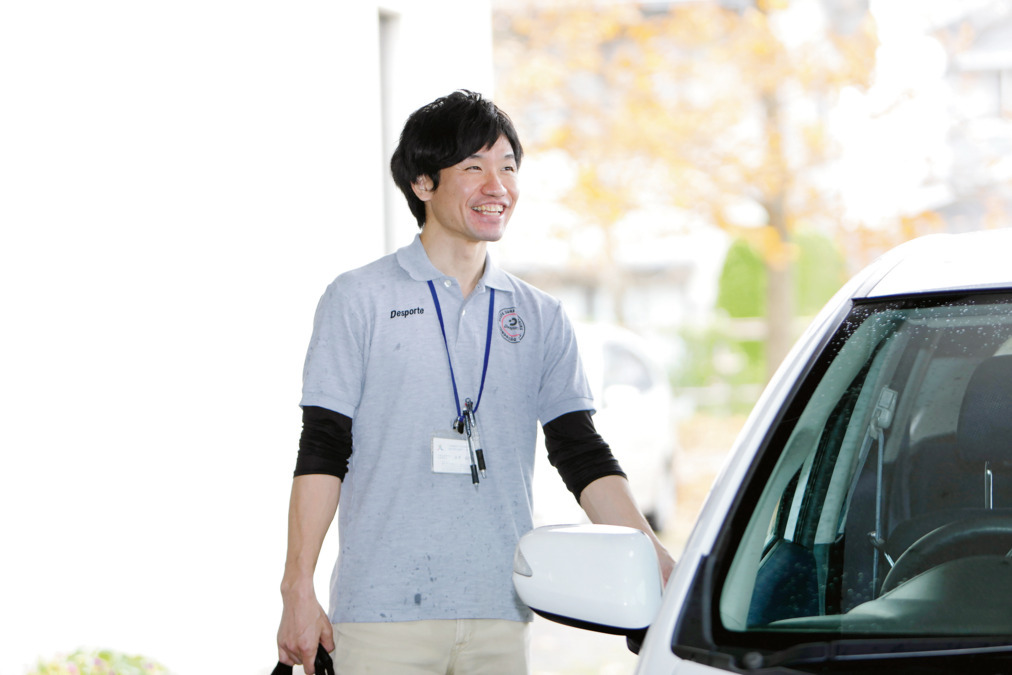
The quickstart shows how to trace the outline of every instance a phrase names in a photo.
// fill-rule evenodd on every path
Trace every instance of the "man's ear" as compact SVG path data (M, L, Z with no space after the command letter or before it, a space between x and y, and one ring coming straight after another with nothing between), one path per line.
M434 189L434 183L431 177L423 174L417 177L411 184L414 193L421 201L426 202L431 200Z

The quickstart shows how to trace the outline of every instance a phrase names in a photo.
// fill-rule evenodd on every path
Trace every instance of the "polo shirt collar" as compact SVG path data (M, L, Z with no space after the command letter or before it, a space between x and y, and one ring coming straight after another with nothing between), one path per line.
M431 263L417 233L412 243L396 251L396 258L399 264L408 274L411 278L420 281L427 281L446 278L446 275L441 272ZM485 270L476 290L483 291L486 286L502 291L513 291L512 286L506 273L494 264L490 255L486 251Z

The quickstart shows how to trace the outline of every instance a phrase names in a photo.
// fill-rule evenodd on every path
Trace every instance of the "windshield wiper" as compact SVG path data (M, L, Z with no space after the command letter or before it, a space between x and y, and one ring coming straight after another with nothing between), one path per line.
M1012 643L1007 640L998 640L955 638L910 638L906 639L877 639L829 641L798 644L780 651L765 654L755 651L748 652L741 657L740 665L748 671L759 671L771 668L835 662L851 662L899 659L928 659L986 655L1012 655Z

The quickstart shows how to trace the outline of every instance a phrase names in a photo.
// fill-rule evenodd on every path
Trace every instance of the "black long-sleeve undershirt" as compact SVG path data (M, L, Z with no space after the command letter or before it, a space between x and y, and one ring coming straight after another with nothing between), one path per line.
M543 425L549 461L558 471L566 486L578 501L584 488L599 478L611 475L626 477L618 462L613 455L609 446L597 432L590 412L585 410L567 413Z
M321 474L333 475L343 480L348 470L348 462L352 453L352 419L345 415L320 407L306 405L303 409L303 427L299 445L299 450L294 475Z

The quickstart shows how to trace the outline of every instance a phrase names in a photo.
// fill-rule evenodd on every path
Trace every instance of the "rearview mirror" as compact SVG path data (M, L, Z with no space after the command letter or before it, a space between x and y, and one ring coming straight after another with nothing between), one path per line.
M537 528L522 537L517 547L514 562L513 583L522 601L538 614L555 621L601 632L627 634L644 629L651 623L661 604L662 584L656 551L646 534L634 528L600 525L555 525Z

